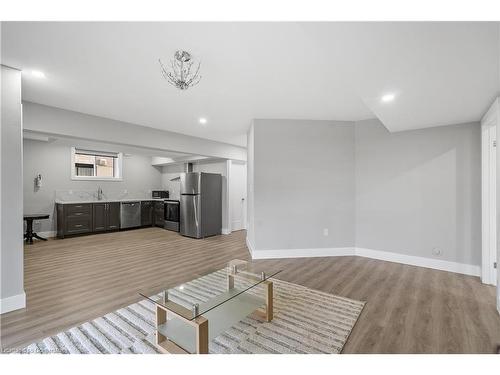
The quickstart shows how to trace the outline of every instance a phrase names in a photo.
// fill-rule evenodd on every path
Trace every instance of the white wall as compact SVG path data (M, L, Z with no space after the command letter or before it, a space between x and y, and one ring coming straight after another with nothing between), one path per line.
M28 102L24 102L23 113L25 130L60 136L99 141L107 141L117 144L127 145L159 150L166 150L212 157L240 160L246 160L246 152L245 148L219 142L151 128L104 118L61 109Z
M123 156L123 181L76 181L71 179L71 148L66 141L59 143L59 141L47 142L25 139L24 144L24 205L26 213L47 213L51 215L50 220L42 220L35 223L34 231L45 232L56 231L54 204L56 190L86 190L97 191L98 185L102 188L105 195L110 196L120 191L127 191L129 197L134 198L150 197L150 191L161 188L161 168L151 166L151 156L137 155ZM42 187L37 190L34 185L34 179L37 174L42 174ZM90 149L101 150L101 144L94 147L90 146ZM119 147L110 151L120 151Z
M391 133L377 120L369 120L356 123L356 246L371 249L473 265L481 265L481 201L480 128L479 123L473 123L402 132Z
M248 166L249 180L249 219L248 226L251 245L258 250L268 250L353 247L355 242L354 199L354 129L353 123L333 121L286 120L253 120L253 136L249 134ZM328 230L328 234L324 235L324 230Z
M1 264L0 312L2 313L25 307L25 296L23 284L23 202L22 192L23 174L22 151L22 115L21 92L21 72L2 65L0 78L1 82L1 116L0 137L1 171L0 175L1 197L1 220L0 224Z

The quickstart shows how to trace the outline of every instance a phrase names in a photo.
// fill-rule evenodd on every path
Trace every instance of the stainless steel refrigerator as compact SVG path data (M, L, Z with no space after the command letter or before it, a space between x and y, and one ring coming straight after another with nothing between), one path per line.
M199 172L181 173L180 180L180 233L185 236L195 238L201 238L221 234L222 220L222 176L218 174Z

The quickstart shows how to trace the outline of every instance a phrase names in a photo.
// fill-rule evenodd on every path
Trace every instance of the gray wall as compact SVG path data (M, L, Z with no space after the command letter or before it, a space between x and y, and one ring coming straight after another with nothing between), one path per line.
M0 128L1 146L1 205L0 209L1 213L1 281L0 298L3 299L24 293L23 284L23 208L22 185L23 181L22 144L22 115L21 92L21 72L1 65L1 124Z
M184 164L171 164L173 165L162 166L162 189L168 190L170 195L170 199L179 200L180 198L180 180L170 181L173 179L179 177L180 173L184 172Z
M354 126L348 122L297 120L254 120L254 132L253 165L249 162L249 169L253 168L253 209L253 217L254 233L252 233L255 248L259 250L315 248L353 247L355 241L354 200ZM326 227L330 235L324 236L323 231Z
M473 123L394 133L390 133L378 120L368 120L356 123L356 246L371 249L477 265L481 265L481 176L480 123ZM433 249L440 249L441 255L434 254Z
M377 119L357 122L270 120L255 120L248 134L248 237L255 250L357 247L475 265L479 265L481 260L481 202L480 123L473 123L394 133L389 133ZM329 237L323 236L323 228L329 228Z
M45 220L35 223L35 231L52 231L56 230L54 207L55 194L56 190L96 190L99 185L103 190L104 194L119 191L127 190L132 199L135 195L146 194L149 190L161 188L161 168L151 166L151 157L141 155L123 156L123 181L79 181L71 180L71 152L66 140L60 145L58 141L52 142L47 142L25 139L24 144L24 205L26 213L51 213L51 220ZM39 172L42 176L43 186L39 189L34 188L34 178ZM101 145L94 148L100 150Z
M85 114L29 102L24 102L23 112L24 120L24 129L30 131L94 141L108 141L117 144L133 146L158 150L166 150L212 157L240 160L246 160L246 148L233 145L162 130Z

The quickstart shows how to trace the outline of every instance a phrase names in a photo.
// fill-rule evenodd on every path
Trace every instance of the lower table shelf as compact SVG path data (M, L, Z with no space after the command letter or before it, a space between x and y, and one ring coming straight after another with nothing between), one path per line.
M210 341L225 330L232 326L265 304L264 300L248 293L243 293L203 314L203 317L208 320L208 341ZM175 316L171 316L173 317L157 327L158 332L189 353L197 353L196 342L196 327L188 323L184 320Z

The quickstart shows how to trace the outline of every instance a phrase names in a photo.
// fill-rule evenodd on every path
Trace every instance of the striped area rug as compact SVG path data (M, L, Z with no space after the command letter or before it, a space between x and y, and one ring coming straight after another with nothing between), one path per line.
M296 284L274 279L274 319L270 322L265 322L251 314L212 340L208 346L211 353L340 353L364 306L364 302L353 300L314 290ZM23 353L158 353L155 344L155 305L146 299L141 301L32 344L19 351ZM219 271L184 284L182 290L178 289L169 293L169 298L178 303L188 306L193 303L203 302L225 290L226 286L225 274ZM263 296L263 288L257 287L251 292Z

